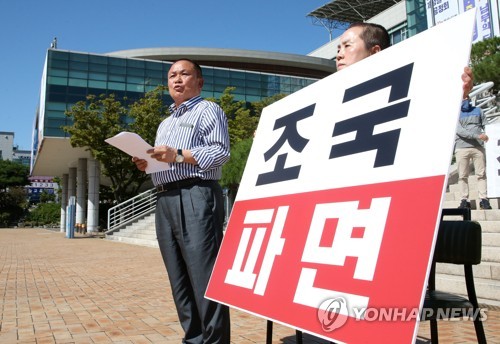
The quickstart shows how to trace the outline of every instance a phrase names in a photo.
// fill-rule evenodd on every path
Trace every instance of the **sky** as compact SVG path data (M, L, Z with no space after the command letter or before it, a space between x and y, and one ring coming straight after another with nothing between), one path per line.
M142 48L171 47L202 47L243 49L298 54L305 55L328 42L329 36L327 29L313 22L307 14L329 2L329 0L253 0L247 1L221 0L217 1L203 0L176 1L166 0L88 0L82 1L60 0L0 0L0 131L14 132L14 145L23 150L30 150L33 124L39 100L40 84L46 53L55 36L58 49L101 54L115 51Z

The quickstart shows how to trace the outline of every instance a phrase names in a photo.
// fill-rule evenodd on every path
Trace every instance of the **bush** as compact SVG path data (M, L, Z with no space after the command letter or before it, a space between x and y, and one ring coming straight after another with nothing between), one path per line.
M30 211L27 217L27 221L28 221L38 226L48 224L56 224L60 222L61 207L59 203L41 203L35 208Z

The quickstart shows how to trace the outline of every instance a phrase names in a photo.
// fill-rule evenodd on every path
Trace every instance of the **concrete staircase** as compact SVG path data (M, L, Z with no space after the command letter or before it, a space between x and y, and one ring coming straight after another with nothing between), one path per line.
M107 233L104 237L108 240L117 241L125 243L138 245L152 247L158 247L156 236L155 225L155 216L154 212L150 214L131 223L125 227L117 231L111 233Z
M473 175L469 177L469 187L472 212L472 220L477 221L481 224L482 230L482 260L480 264L473 267L474 277L477 295L479 303L496 306L500 306L500 214L499 199L490 199L490 203L493 209L489 210L480 210L477 189L477 178ZM437 289L462 295L466 295L465 281L463 275L463 267L449 264L437 264L436 285ZM457 208L460 202L460 196L456 173L452 168L450 172L448 187L443 205L443 208ZM453 219L453 217L448 217L445 219Z

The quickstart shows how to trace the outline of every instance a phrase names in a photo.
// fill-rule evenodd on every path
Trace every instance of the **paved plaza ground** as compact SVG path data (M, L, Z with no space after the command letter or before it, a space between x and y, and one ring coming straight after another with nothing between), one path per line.
M181 344L182 332L178 322L164 266L158 249L108 241L100 238L78 234L72 239L67 239L64 234L51 229L0 229L0 343L62 343L150 343ZM234 309L231 312L232 344L265 343L266 331L266 320ZM476 343L472 321L439 321L440 343ZM488 318L484 323L489 343L500 343L500 309L494 307L487 309ZM295 343L295 329L274 323L273 343ZM429 324L425 321L420 325L417 343L430 343ZM305 335L304 343L326 343L326 341Z

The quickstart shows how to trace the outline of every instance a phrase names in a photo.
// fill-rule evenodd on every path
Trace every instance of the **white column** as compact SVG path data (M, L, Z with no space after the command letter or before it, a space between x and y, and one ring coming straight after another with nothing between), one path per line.
M87 164L88 170L88 194L87 217L87 229L88 233L95 232L98 230L99 218L99 197L100 175L100 166L99 162L94 159L89 159Z
M78 161L77 173L77 177L76 212L76 225L81 225L85 224L86 210L86 192L87 180L86 176L87 172L87 159L81 157Z
M61 208L60 227L60 232L65 232L66 230L66 208L68 201L68 174L63 174L62 177L61 186L60 184L61 192Z

